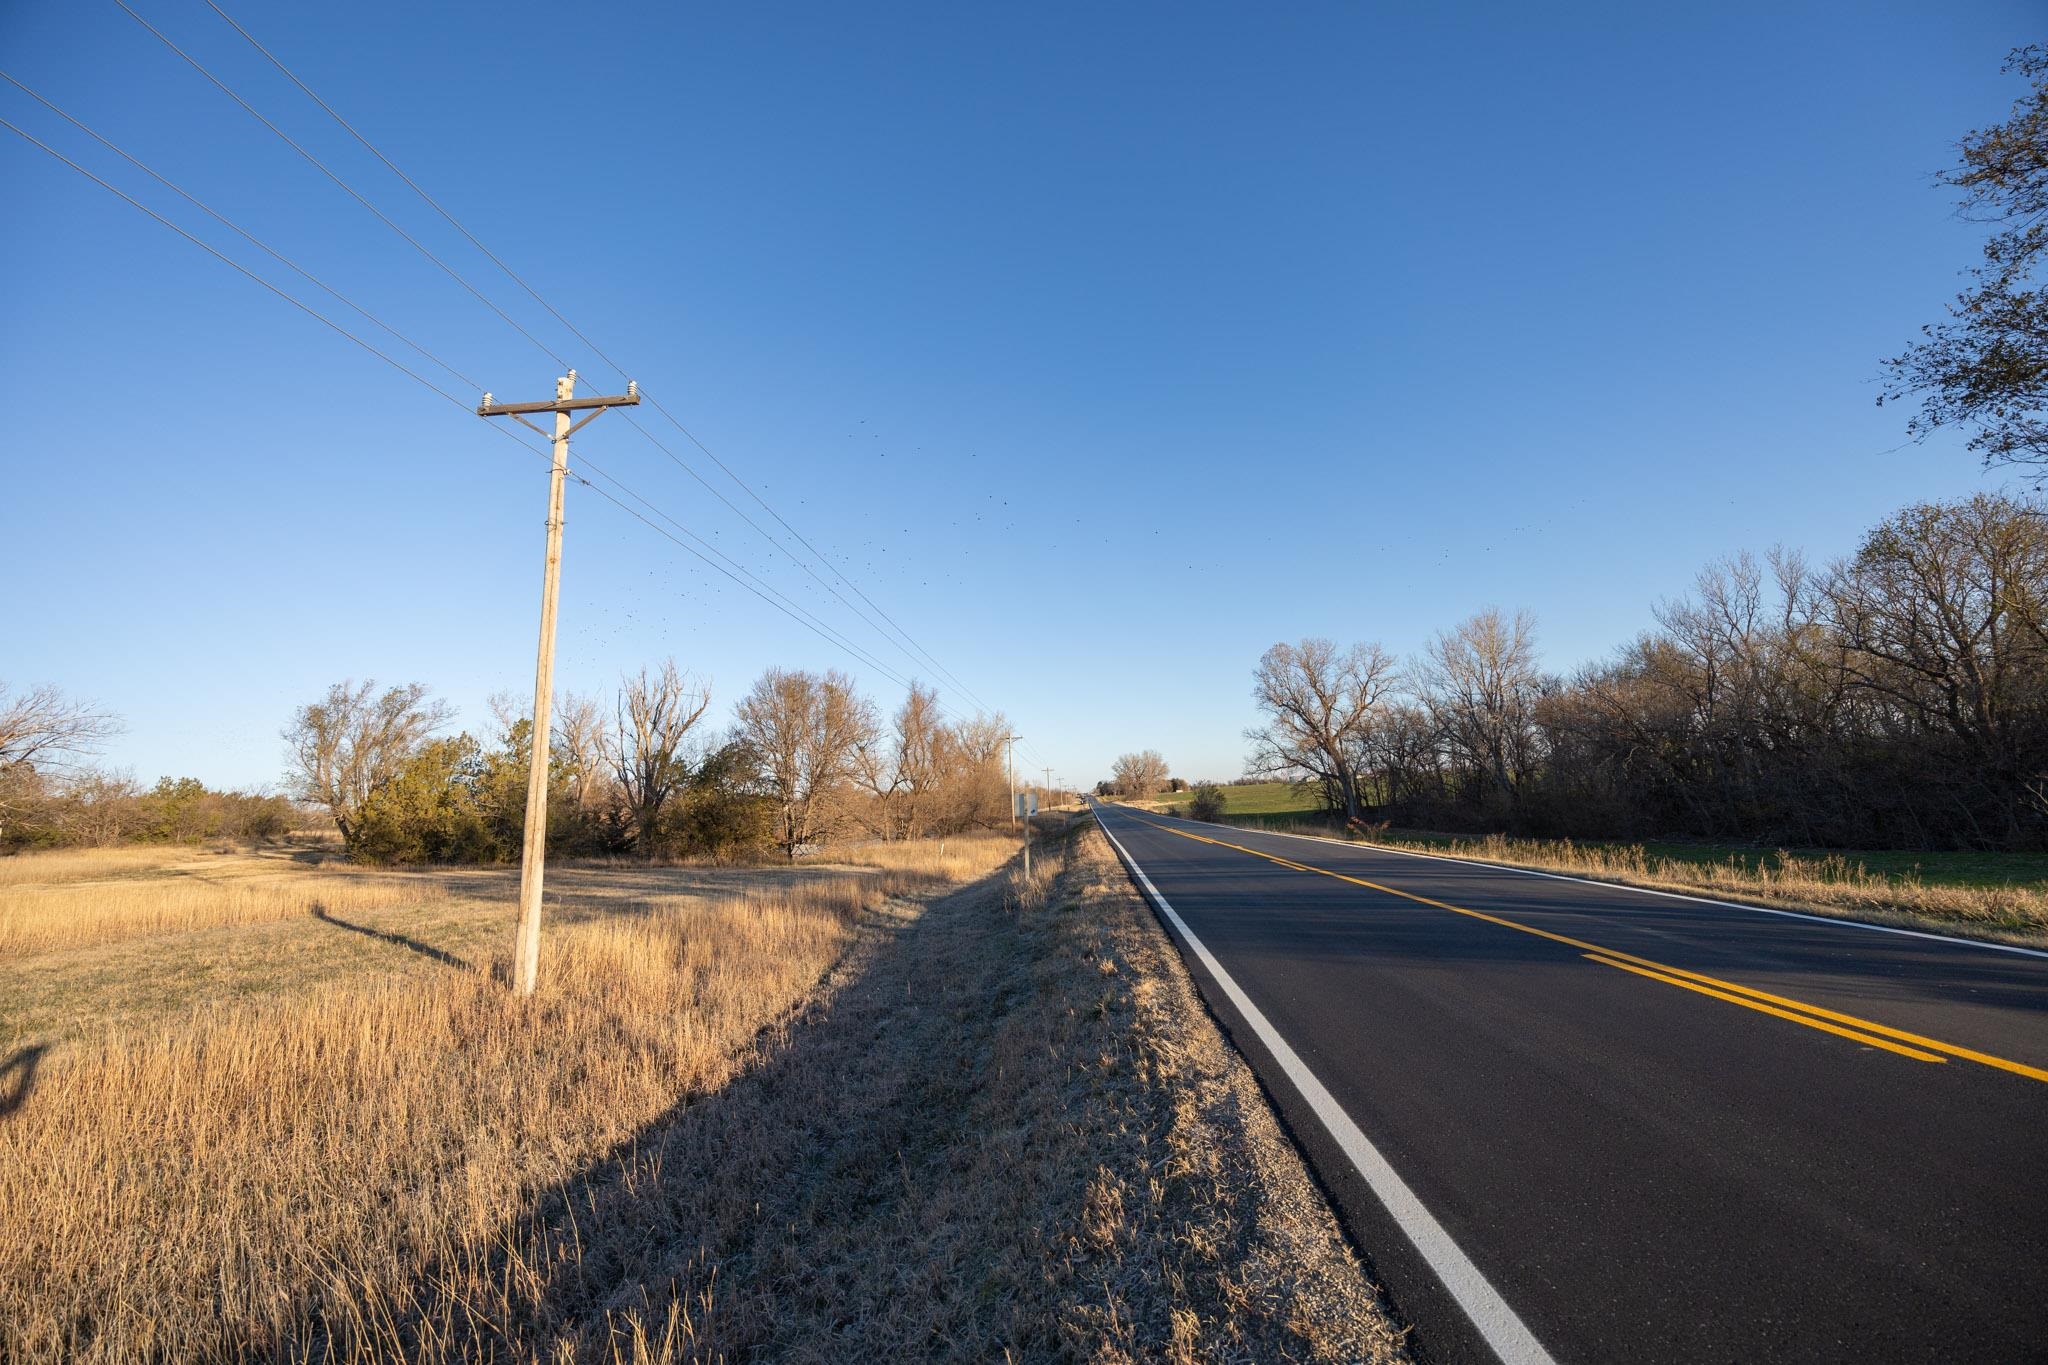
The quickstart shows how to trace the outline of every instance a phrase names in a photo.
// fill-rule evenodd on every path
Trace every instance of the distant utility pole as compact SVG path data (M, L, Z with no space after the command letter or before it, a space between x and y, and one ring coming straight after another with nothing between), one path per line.
M1017 826L1015 764L1015 742L1022 736L1011 734L1005 737L1008 747L1007 766L1009 790L1011 801L1013 831Z
M558 379L553 402L497 404L487 392L476 411L483 417L508 416L553 441L542 604L533 705L530 770L525 815L513 989L520 995L531 995L536 988L547 821L546 815L553 670L569 438L608 408L640 404L637 383L629 380L627 394L575 399L576 370ZM528 419L527 414L554 413L553 433ZM586 410L588 415L572 423L571 413Z

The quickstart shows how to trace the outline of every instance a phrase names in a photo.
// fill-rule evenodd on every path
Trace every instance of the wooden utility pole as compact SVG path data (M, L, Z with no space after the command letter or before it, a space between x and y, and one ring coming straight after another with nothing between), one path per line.
M1015 742L1022 736L1011 734L1005 738L1008 746L1007 757L1007 769L1009 790L1011 799L1013 830L1018 826L1018 819L1016 807Z
M525 815L513 986L518 995L531 995L536 988L546 836L551 709L565 488L570 437L608 408L640 404L636 382L629 381L626 395L578 399L573 396L577 377L574 369L556 381L556 396L553 402L496 404L488 392L476 411L483 417L508 416L552 440L553 446L541 615L531 729L531 758ZM527 416L553 412L555 420L552 434ZM571 413L588 410L588 415L572 422Z

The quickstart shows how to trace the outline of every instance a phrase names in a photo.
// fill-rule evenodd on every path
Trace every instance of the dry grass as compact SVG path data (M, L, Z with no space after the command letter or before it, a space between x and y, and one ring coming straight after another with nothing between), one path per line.
M2048 942L2048 893L2023 885L1931 885L1912 872L1877 874L1840 855L1805 857L1782 852L1766 861L1730 857L1724 861L1699 861L1655 855L1638 846L1578 845L1570 841L1521 840L1495 835L1483 839L1430 844L1428 853L1569 874L1635 886L1704 893L1769 906L1882 921L2028 944ZM1363 842L1412 852L1400 843L1379 843L1368 836Z
M978 1359L1389 1359L1399 1348L1329 1215L1114 863L1092 832L1068 866L1050 847L1029 885L986 884L925 905L915 894L988 872L1015 849L1005 838L853 851L837 866L730 875L733 894L646 895L696 873L568 871L544 944L544 989L532 1002L512 1001L487 971L422 956L419 948L460 942L466 895L510 890L503 873L442 880L447 900L363 936L289 923L203 930L25 959L31 965L83 959L141 973L175 943L313 945L312 930L379 954L351 973L247 1000L215 999L136 1027L107 1027L0 1065L0 1359L444 1361Z
M837 847L805 864L813 866L841 865L881 869L934 886L977 878L1018 851L1019 845L1016 838L992 833L979 833L937 840L877 841Z
M0 1359L218 1359L310 1351L354 1358L412 1356L391 1334L452 1332L434 1313L462 1314L525 1283L508 1231L531 1199L683 1103L719 1089L747 1062L757 1035L798 1004L845 950L861 915L952 874L987 869L1000 850L988 843L889 870L774 879L745 895L633 899L617 913L567 917L546 936L544 991L532 1002L513 1001L486 971L358 975L283 998L200 1004L168 1028L101 1032L45 1054L40 1045L18 1051L0 1082ZM166 923L158 912L122 900L116 933ZM451 1274L461 1287L424 1302L419 1277ZM276 886L267 887L278 914L307 913ZM300 876L346 887L346 874ZM75 886L44 893L67 906Z
M346 917L373 912L413 909L445 897L445 889L435 883L395 876L374 877L335 870L260 879L195 877L181 880L148 876L116 881L69 880L55 885L17 884L0 889L0 961L60 949L106 944L132 938L305 918L323 914Z
M161 846L140 846L103 849L87 848L25 853L0 859L0 888L35 885L57 885L158 871L167 866L194 858L193 849Z

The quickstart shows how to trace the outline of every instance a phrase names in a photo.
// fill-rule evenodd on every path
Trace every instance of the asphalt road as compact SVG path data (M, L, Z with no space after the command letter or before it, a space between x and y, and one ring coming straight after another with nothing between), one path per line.
M1174 820L1103 805L1097 813L1156 899L1212 1006L1260 1074L1427 1360L1690 1361L2048 1361L2048 957L1501 869Z

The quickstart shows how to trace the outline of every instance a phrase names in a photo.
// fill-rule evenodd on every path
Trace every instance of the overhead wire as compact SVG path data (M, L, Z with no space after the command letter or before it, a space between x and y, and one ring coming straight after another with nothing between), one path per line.
M432 382L327 316L282 289L43 141L0 116L0 127L4 127L126 202L146 215L383 361L403 374L458 406L467 406Z
M315 92L260 41L213 0L206 0L208 6L300 90L474 246L623 379L630 378L629 374L469 230L422 187L355 128L349 121Z
M345 295L117 145L6 71L0 69L0 77L168 189L177 194L270 256L416 352L468 387L477 387L475 382L440 357L389 326Z
M915 665L920 658L986 713L993 709L910 634L829 557L808 540L768 501L743 479L654 396L646 395L648 402L816 560L887 623L887 630L851 603L807 563L715 489L684 461L637 422L630 423L644 437L686 471L762 537ZM204 64L185 50L123 0L113 2L133 20L493 313L561 367L570 368L568 361L515 319L468 279L399 225L334 170L258 110ZM508 277L624 379L631 375L423 188L372 143L215 1L207 0L209 7L359 143L414 191ZM446 363L17 81L12 83L344 304L473 388L481 387ZM467 406L365 341L11 124L8 127L442 397L467 410ZM899 685L908 686L890 670L842 639L831 641L867 662ZM661 533L729 577L735 576L668 532ZM766 596L763 599L787 615L791 613ZM708 547L711 545L693 532L684 531ZM746 573L730 556L721 556ZM762 596L751 584L741 584ZM1035 746L1026 741L1026 747L1037 753ZM782 601L796 605L784 595ZM522 441L522 448L533 449ZM637 519L647 519L633 512ZM806 627L818 632L817 626Z
M266 290L325 326L465 413L473 413L475 409L379 348L29 132L0 115L0 128L5 128ZM762 600L766 604L899 685L908 685L894 672L819 621L805 619L793 602L775 600L775 589L752 578L743 565L702 542L732 565L730 569L658 524L608 490L592 482L576 469L567 475ZM593 461L578 456L577 464L604 479L687 536L703 539ZM491 423L490 429L551 464L552 453L529 442L510 428ZM424 353L424 349L373 315L368 315L384 329Z
M635 420L631 425L783 554L887 640L892 628L899 640L890 640L891 646L904 650L914 663L920 658L985 712L992 709L918 641L754 489L711 450L653 395L642 388L642 397L692 443L822 565L887 623L887 629L866 616L811 568L733 504ZM261 41L214 0L204 0L208 7L285 77L520 288L625 381L633 376L468 228L461 221L314 90ZM203 67L180 50L182 56L252 113L256 111ZM329 172L330 177L355 196L356 192ZM481 299L483 294L464 283ZM125 0L114 0L126 10ZM179 51L166 37L165 44ZM548 353L561 364L561 357Z
M772 535L651 432L628 415L626 420L639 434L686 473L729 510L787 558L832 597L897 649L903 649L885 630L845 597L804 560L782 548ZM963 684L927 654L926 661L948 679L984 711L990 709ZM915 668L918 657L903 650ZM641 389L642 398L647 398L646 391Z
M362 206L536 347L565 369L570 367L568 362L521 324L462 275L380 210L324 162L270 120L205 66L137 12L124 0L112 0L116 5L173 52Z
M918 642L833 563L831 559L816 548L779 513L663 405L643 387L642 395L666 419L807 550L818 562L822 564L891 626L915 655L921 655L931 667L957 687L983 711L993 711L990 707ZM844 603L844 598L820 580L821 585ZM802 566L802 561L785 550L793 562ZM764 531L759 532L774 544L774 538ZM861 614L851 603L846 603L848 609ZM876 630L887 638L888 633L877 626Z

